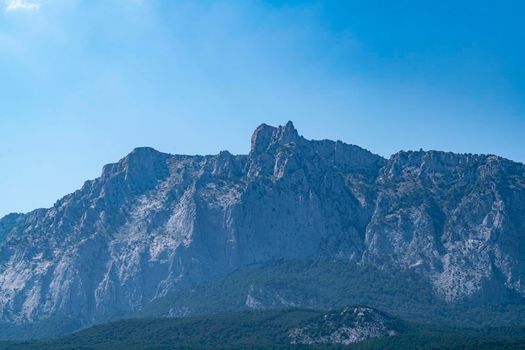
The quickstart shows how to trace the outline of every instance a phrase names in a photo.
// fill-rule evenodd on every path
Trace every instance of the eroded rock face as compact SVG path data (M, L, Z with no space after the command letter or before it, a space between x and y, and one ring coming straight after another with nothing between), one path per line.
M438 152L402 152L393 156L381 171L376 181L378 194L374 213L366 231L365 243L367 247L364 257L366 261L383 266L393 265L417 270L429 278L440 295L451 301L473 296L494 299L502 295L490 289L505 289L504 286L520 295L525 296L523 281L525 274L523 259L525 252L525 169L524 165L494 156L466 155Z
M500 298L503 290L525 297L525 166L494 156L462 155L439 152L401 152L386 160L361 148L339 142L306 140L289 124L277 128L261 124L252 136L252 149L248 155L235 155L225 152L212 156L188 156L164 154L149 148L139 148L117 163L105 166L100 178L86 182L82 189L61 199L51 209L40 209L24 215L10 215L0 220L0 321L23 323L57 316L81 319L86 325L136 309L174 289L213 280L248 264L278 259L303 259L320 256L347 260L349 264L362 263L388 268L413 269L429 280L439 296L450 301L477 298L481 300Z

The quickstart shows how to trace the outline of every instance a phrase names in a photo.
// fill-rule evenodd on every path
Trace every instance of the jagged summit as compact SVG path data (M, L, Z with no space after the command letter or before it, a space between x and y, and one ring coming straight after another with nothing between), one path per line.
M276 139L282 144L286 144L294 142L297 142L300 138L298 132L295 128L292 122L293 121L289 121L282 127L278 127L277 132Z
M264 153L271 146L277 144L282 145L294 142L297 142L303 138L299 135L292 122L288 121L284 126L274 127L262 123L253 133L250 154Z

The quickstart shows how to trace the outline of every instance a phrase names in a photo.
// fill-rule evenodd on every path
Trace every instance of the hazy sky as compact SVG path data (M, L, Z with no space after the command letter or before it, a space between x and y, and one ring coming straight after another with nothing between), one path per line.
M221 1L131 0L0 0L0 215L50 206L61 196L80 187L85 180L99 176L103 164L116 161L138 146L150 146L169 153L212 154L227 148L234 153L248 153L251 131L262 122L277 125L291 119L304 137L338 139L361 146L386 157L401 149L432 149L477 153L495 153L517 161L525 161L525 50L525 1L402 1L273 1L227 0Z

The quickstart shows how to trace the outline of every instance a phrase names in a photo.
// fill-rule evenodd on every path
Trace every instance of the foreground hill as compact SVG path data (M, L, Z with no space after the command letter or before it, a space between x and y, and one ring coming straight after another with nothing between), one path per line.
M139 319L127 320L96 326L69 336L53 340L4 345L5 350L86 349L98 350L107 349L296 349L346 349L521 349L525 348L525 328L477 329L463 329L447 327L424 326L399 320L371 308L359 306L345 308L335 312L326 312L307 310L294 310L245 313L175 319Z
M463 155L440 152L401 152L386 160L359 147L338 142L305 140L289 123L278 128L262 125L255 130L249 155L235 155L225 152L211 156L170 155L147 148L138 148L117 163L105 166L100 178L87 182L80 190L61 199L51 209L41 209L25 214L12 214L0 220L0 319L3 338L12 338L18 329L32 330L18 336L67 332L145 309L153 301L218 281L236 271L252 266L280 261L337 261L351 268L363 266L401 276L412 276L427 292L428 304L443 303L450 305L524 305L525 290L525 166L496 156L482 155ZM287 290L286 300L292 300L297 307L314 305L303 295L310 289L322 290L313 280L302 290ZM340 301L327 291L317 296L328 307L335 307ZM247 305L260 308L272 307L272 302L261 302L253 291ZM385 291L379 304L396 304ZM312 272L306 264L302 275L307 276ZM400 284L410 285L411 280L399 280Z

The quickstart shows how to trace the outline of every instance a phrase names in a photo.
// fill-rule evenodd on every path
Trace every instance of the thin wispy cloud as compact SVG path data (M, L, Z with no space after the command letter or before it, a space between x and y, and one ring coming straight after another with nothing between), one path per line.
M6 12L21 11L35 11L40 9L40 2L21 0L9 0L6 2L6 6L5 8Z

